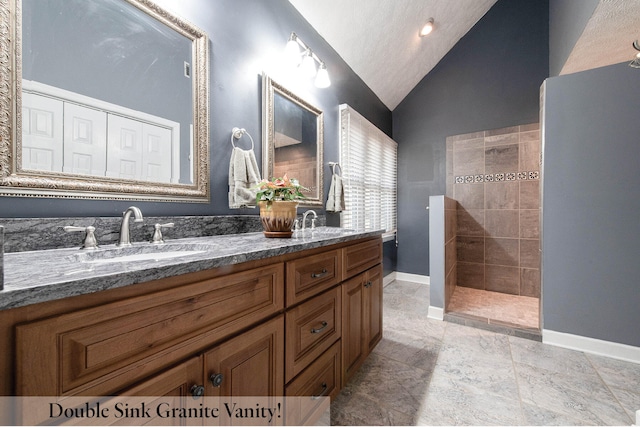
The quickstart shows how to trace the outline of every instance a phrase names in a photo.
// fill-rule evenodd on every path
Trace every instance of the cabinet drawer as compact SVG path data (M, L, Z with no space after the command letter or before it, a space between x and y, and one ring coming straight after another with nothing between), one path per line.
M17 327L17 382L20 393L28 395L110 394L172 363L283 309L284 267L282 263L206 280L167 290L104 305Z
M318 411L318 407L324 403L319 397L329 397L332 401L340 391L340 381L341 369L340 364L341 342L337 341L288 385L285 392L287 397L297 397L297 399L287 399L287 425L309 425L305 422Z
M342 280L346 280L346 279L369 269L382 261L382 239L377 239L364 242L347 247L343 249L343 271Z
M340 287L336 287L300 305L286 313L286 343L285 378L287 382L292 379L332 345L341 336L341 300Z
M287 306L291 306L320 293L325 290L339 283L341 271L341 258L340 250L334 250L286 262L287 284L287 293L286 298Z

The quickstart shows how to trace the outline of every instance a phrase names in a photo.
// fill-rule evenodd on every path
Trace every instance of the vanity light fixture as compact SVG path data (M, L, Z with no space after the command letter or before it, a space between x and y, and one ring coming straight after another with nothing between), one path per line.
M429 18L425 24L422 28L419 33L419 36L422 37L426 36L432 32L434 28L434 18Z
M331 85L327 69L325 63L293 32L292 32L286 45L285 50L285 54L288 63L295 67L299 67L300 71L307 77L311 78L315 78L315 86L319 88L325 88ZM317 63L319 68L315 68Z
M637 40L633 42L633 46L638 52L635 57L629 64L630 67L636 68L640 68L640 44L638 40Z

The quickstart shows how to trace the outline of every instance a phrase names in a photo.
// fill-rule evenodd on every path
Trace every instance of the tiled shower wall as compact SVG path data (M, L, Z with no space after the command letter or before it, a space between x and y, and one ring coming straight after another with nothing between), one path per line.
M540 297L540 193L539 189L540 159L540 131L538 123L448 137L446 141L447 180L446 195L458 201L456 242L457 256L457 285L518 295Z

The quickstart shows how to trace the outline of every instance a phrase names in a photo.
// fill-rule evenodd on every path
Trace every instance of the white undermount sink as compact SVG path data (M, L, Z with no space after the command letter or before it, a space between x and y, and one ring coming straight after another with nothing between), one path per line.
M94 264L102 264L123 262L150 261L158 261L162 260L188 256L202 253L206 251L172 251L170 252L143 253L120 256L111 258L100 258L88 260L83 260L82 262Z
M104 264L155 261L185 257L200 254L212 249L210 245L187 244L179 245L168 244L166 245L147 245L124 247L123 248L117 247L105 249L99 249L75 254L70 257L72 261L88 264Z

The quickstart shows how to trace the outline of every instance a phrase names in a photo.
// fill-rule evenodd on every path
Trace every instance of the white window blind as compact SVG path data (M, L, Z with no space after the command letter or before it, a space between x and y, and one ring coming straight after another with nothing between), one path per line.
M387 235L395 233L397 228L397 143L347 104L341 104L340 109L340 163L342 170L345 199L345 209L342 213L342 227L349 228L385 229Z

